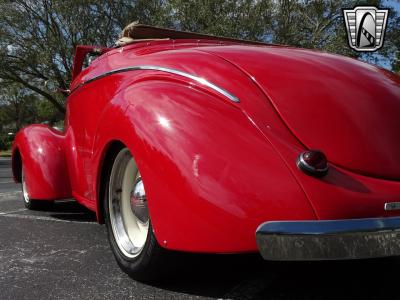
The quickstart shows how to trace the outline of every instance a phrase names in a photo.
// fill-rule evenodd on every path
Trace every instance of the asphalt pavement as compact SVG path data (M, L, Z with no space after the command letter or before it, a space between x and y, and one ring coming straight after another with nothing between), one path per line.
M148 284L135 281L122 272L117 265L109 248L104 226L96 224L95 215L72 200L58 202L49 209L42 211L30 211L24 208L20 186L14 183L11 177L10 159L0 158L0 299L207 299L211 298L234 299L386 299L399 299L399 279L400 259L396 258L342 262L282 263L264 262L259 255L196 255L182 254L177 266L164 281Z

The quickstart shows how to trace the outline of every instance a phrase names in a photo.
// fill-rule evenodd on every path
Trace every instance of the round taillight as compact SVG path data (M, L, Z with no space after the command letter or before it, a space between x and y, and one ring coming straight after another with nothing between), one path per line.
M309 175L316 176L323 176L327 174L328 170L327 158L325 154L321 151L317 150L310 150L304 152L300 154L297 160L297 164L298 168L304 172Z

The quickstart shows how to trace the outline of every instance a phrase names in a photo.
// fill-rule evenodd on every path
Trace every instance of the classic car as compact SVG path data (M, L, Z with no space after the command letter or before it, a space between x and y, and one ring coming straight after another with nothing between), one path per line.
M354 59L318 51L225 38L132 24L124 30L122 37L114 48L78 46L74 61L73 78L67 100L65 127L62 132L44 125L30 125L17 134L13 147L12 165L15 180L22 183L24 204L31 210L46 202L71 197L96 213L98 222L106 224L110 246L120 267L133 277L143 280L155 278L173 253L238 253L259 252L266 260L337 260L400 255L400 78L393 73Z

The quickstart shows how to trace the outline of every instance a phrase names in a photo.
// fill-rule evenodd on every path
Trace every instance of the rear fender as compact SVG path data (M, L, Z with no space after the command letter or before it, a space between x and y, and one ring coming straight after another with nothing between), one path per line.
M71 197L71 188L65 158L64 139L64 135L60 132L43 125L32 125L20 130L16 137L13 145L12 156L13 174L14 178L17 182L21 182L21 167L23 167L27 188L30 198L38 200L53 200Z
M262 134L254 127L241 110L215 96L181 83L154 80L135 84L122 92L119 97L130 104L126 109L111 109L103 117L98 130L93 149L95 163L101 166L105 151L114 140L120 141L128 147L136 160L144 181L155 235L160 245L169 249L198 252L233 252L256 251L255 232L259 224L269 220L299 220L316 219L313 210L304 194L285 164ZM94 178L100 178L99 174Z

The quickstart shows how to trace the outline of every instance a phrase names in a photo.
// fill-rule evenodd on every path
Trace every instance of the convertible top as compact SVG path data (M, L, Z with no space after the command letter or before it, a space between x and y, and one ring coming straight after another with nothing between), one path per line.
M266 45L266 43L224 37L197 33L163 28L140 24L133 22L126 26L123 30L119 38L115 44L118 47L126 45L131 43L152 40L184 39L198 39L215 40L233 42L238 42L246 44L261 45Z

